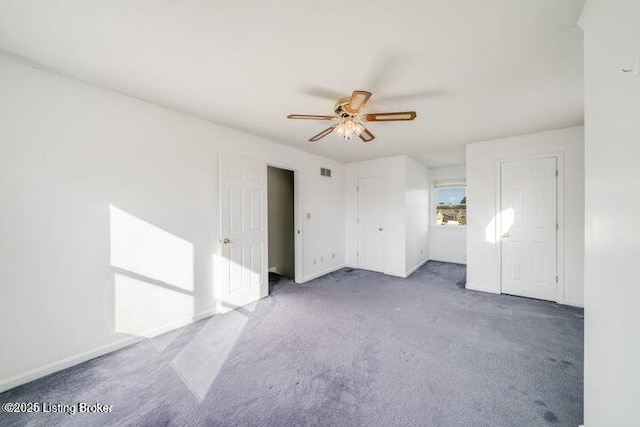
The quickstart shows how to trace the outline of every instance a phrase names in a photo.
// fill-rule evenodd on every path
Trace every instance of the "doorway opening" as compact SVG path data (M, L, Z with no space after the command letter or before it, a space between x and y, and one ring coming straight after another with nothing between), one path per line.
M295 202L295 172L290 170L268 166L267 171L268 230L268 255L269 291L270 295L280 285L285 282L296 278L295 235Z

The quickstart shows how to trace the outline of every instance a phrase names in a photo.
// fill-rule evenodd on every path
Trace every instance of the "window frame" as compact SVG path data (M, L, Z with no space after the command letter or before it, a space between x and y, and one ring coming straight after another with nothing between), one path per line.
M443 180L433 181L431 187L432 198L431 209L432 220L430 221L432 227L443 228L466 228L468 223L462 224L449 224L445 223L441 224L437 224L437 218L438 202L437 197L439 189L449 189L462 188L464 189L465 207L465 219L466 217L467 205L466 201L467 195L467 186L466 179L461 178L459 179Z

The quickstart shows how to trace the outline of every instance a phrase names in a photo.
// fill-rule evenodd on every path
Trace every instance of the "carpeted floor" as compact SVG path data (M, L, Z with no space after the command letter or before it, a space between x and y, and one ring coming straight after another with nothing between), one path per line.
M99 414L0 414L1 426L103 426L110 425L143 426L449 426L453 427L576 426L582 423L583 399L583 310L541 301L475 292L460 287L465 275L464 266L430 261L407 280L365 271L344 269L300 286L287 281L274 283L271 296L240 310L204 320L0 394L0 402L97 403L113 405L112 412Z

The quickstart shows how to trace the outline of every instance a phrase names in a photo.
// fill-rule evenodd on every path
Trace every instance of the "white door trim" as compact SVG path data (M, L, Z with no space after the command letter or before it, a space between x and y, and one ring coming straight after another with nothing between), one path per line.
M558 278L555 301L561 304L565 304L565 210L565 180L564 173L565 167L564 152L552 152L532 155L503 158L497 160L496 169L496 191L495 210L496 226L499 231L501 228L500 208L501 204L501 169L504 162L539 159L544 158L551 158L555 157L557 161L558 177L556 183L556 202L558 229L556 236L556 270ZM497 276L499 279L499 292L502 293L502 242L496 244L497 272Z
M359 182L361 179L372 178L382 178L384 192L382 197L383 213L383 227L385 231L383 235L382 268L381 272L387 274L386 256L384 248L386 248L386 230L388 230L388 226L387 221L388 217L387 194L387 184L386 173L382 172L376 173L369 173L356 176L356 186L359 186ZM359 192L357 189L356 194L356 234L357 232L356 249L357 252L356 261L358 268L362 268L360 261L360 239L361 239L359 222L360 211Z
M300 185L300 174L299 169L287 164L267 161L267 166L269 166L294 172L294 234L295 279L294 277L295 283L303 283L303 238L304 234L302 216L302 209ZM267 222L267 249L268 247L268 220Z

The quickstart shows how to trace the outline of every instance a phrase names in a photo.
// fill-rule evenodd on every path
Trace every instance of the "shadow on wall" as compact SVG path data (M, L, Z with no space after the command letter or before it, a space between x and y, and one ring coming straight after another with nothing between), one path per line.
M160 334L193 321L195 313L194 276L194 248L193 244L118 208L110 205L110 251L111 265L114 269L114 332L147 338L161 354L182 333L182 329ZM206 324L172 360L171 366L200 402L204 399L250 318L254 306L237 310L206 320ZM253 277L256 273L244 269L241 265L228 261L231 275ZM212 345L211 335L217 338Z

